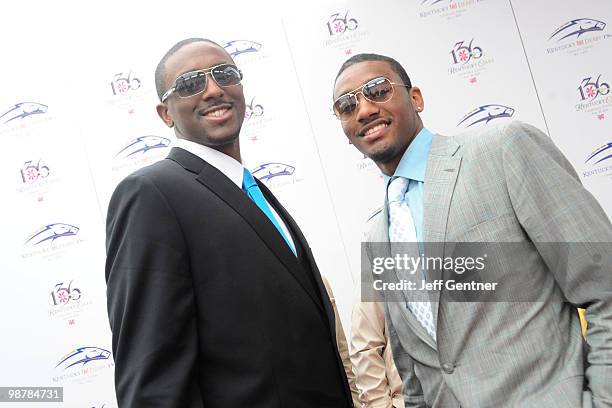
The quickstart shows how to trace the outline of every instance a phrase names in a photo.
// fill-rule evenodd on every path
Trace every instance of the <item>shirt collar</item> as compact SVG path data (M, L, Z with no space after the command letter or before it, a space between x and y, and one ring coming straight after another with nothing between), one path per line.
M175 146L179 147L201 158L219 170L241 189L242 189L243 179L243 165L231 157L207 146L191 141L179 138L176 138Z
M433 136L431 132L425 128L423 128L412 141L404 153L397 167L393 177L401 176L416 181L424 182L428 158L433 138ZM392 177L384 176L385 184L386 186Z

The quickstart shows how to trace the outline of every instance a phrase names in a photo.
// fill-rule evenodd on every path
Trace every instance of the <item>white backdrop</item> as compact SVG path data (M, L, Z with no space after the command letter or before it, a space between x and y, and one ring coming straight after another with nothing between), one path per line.
M113 366L105 298L104 267L104 221L107 204L115 185L131 171L165 156L175 137L156 115L153 71L159 59L176 41L193 36L210 38L239 53L234 60L245 73L244 88L249 110L240 139L246 166L253 170L262 165L281 173L265 181L294 216L310 242L322 272L331 280L345 328L349 327L350 310L360 269L359 243L365 222L382 205L383 186L378 168L348 143L330 109L333 80L342 61L359 52L385 53L399 60L425 96L424 122L431 131L452 135L467 127L507 120L524 120L546 130L571 161L587 187L612 215L612 92L612 10L607 0L434 0L326 1L279 5L248 2L180 2L165 5L107 2L83 10L79 3L60 5L37 1L8 7L1 30L3 57L0 102L0 141L5 153L0 164L1 211L0 262L4 290L0 300L3 321L0 354L0 386L64 386L64 407L114 407Z

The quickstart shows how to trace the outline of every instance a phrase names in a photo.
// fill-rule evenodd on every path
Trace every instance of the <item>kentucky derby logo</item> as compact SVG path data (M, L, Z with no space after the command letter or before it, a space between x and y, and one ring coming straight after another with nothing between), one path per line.
M154 149L167 148L170 144L170 139L158 136L150 135L146 135L135 138L122 148L114 157L127 158L134 155L141 156Z
M49 261L57 259L64 255L69 250L86 241L76 236L80 233L80 228L74 225L63 223L54 223L43 226L28 236L23 245L24 251L21 255L23 259L41 257Z
M361 28L358 20L351 15L349 9L348 11L335 13L330 15L325 23L327 34L326 38L323 42L323 47L330 47L341 53L344 58L353 54L355 48L363 40L369 36L369 32Z
M84 381L90 382L104 371L110 370L114 365L111 356L111 352L103 348L92 346L78 347L62 357L55 367L59 375L53 378L54 383L81 383Z
M595 165L608 160L612 159L612 141L595 149L586 159L585 163Z
M94 303L90 298L83 299L83 291L79 285L75 284L73 280L68 281L62 281L55 284L49 294L49 303L48 316L62 325L74 326L79 322L82 315L85 310Z
M81 290L78 288L72 286L73 281L70 281L66 286L63 281L55 285L54 290L50 293L52 301L52 306L63 306L72 300L73 302L78 301L81 297Z
M264 107L260 104L256 104L255 101L255 97L253 97L250 102L250 103L246 105L245 116L245 120L249 120L251 117L255 117L262 116L264 112Z
M83 366L94 361L105 360L109 359L111 354L110 351L97 347L81 347L72 351L62 358L60 362L55 367L65 370L74 366Z
M26 161L22 167L20 171L21 178L23 184L30 184L43 179L49 176L50 170L48 166L41 164L41 160L37 160L39 161L35 164L31 161Z
M473 44L475 39L472 39L469 44L465 44L465 41L460 41L456 43L450 53L452 57L453 64L464 64L468 63L472 59L476 60L481 58L483 54L482 48Z
M115 74L113 79L110 84L112 91L114 96L119 95L125 95L129 91L133 91L137 90L141 87L141 83L140 79L135 76L130 70L127 74L123 73L119 73Z
M583 178L588 178L593 176L604 177L612 177L612 141L598 147L586 156L585 163L585 168L582 172Z
M485 57L483 49L480 45L476 45L475 40L472 38L469 42L465 41L460 41L455 43L450 52L451 58L451 64L448 70L449 76L456 76L473 84L477 83L479 77L489 66L495 62L494 58L488 55Z
M22 120L29 116L47 113L48 106L46 105L35 102L21 102L12 106L3 112L0 116L0 122L4 124L10 122L14 120Z
M53 223L45 226L33 233L25 242L25 244L38 245L44 242L54 243L54 241L59 239L77 235L79 231L79 228L73 225L62 223Z
M575 112L579 111L588 113L598 120L605 120L607 111L609 110L612 105L612 95L610 92L610 87L609 82L604 80L601 74L596 77L590 76L583 79L577 89L578 93L578 102L575 106Z
M329 19L327 23L328 32L330 36L341 35L348 31L353 31L357 29L358 23L356 19L348 17L349 10L343 16L339 13L332 14Z
M284 176L292 176L296 168L287 164L275 162L271 162L269 163L265 163L259 166L252 171L252 174L262 181L267 181L277 177Z
M610 90L610 86L608 83L601 81L601 75L599 75L596 80L591 77L584 78L578 88L579 94L582 102L586 100L591 101L595 99L601 95L602 96L609 94Z
M471 127L472 126L483 122L487 124L491 121L496 119L512 117L515 111L513 108L507 106L495 104L487 104L479 107L470 112L459 122L457 126Z
M579 18L566 22L553 32L549 39L550 40L555 39L560 41L570 37L578 38L585 33L597 31L603 31L606 26L606 22L588 18Z
M552 54L563 51L576 56L583 55L586 50L592 48L606 40L612 39L612 35L605 34L606 23L599 20L588 18L579 18L563 23L560 27L553 31L548 40L556 45L546 49L546 54Z
M25 193L40 202L44 200L44 196L52 185L60 181L60 179L57 172L52 172L49 164L41 159L37 160L39 161L31 160L25 161L18 171L19 176L18 180L17 189L17 193Z
M225 43L223 47L228 53L232 58L236 58L237 56L242 54L249 53L257 52L262 48L262 44L253 41L247 40L233 40Z

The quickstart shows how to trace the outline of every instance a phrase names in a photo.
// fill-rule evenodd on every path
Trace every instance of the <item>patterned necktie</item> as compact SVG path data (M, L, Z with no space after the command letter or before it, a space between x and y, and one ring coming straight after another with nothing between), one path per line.
M388 186L389 226L389 238L391 242L417 242L416 230L410 209L405 198L409 183L409 179L402 177L395 177ZM434 323L431 302L424 302L420 301L414 302L408 301L406 305L429 335L436 341L435 321Z
M292 243L287 237L280 226L277 219L272 212L259 187L250 172L244 167L243 180L243 189L251 200L257 205L273 224L284 239L293 253L297 256L295 248Z

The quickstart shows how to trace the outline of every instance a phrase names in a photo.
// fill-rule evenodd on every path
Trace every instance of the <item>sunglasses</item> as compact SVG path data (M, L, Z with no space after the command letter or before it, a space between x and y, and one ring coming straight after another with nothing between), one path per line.
M391 82L387 77L377 77L369 81L352 91L342 95L335 100L333 104L333 111L336 117L342 121L347 121L352 117L356 110L359 103L357 96L361 93L366 100L375 103L384 103L388 101L392 98L394 91L394 86L404 86L410 88L408 85Z
M240 84L243 77L241 72L235 65L224 63L206 69L187 72L179 76L176 80L174 86L167 90L161 98L161 102L165 102L171 94L176 93L179 97L184 98L190 97L204 92L207 86L207 75L209 74L216 83L223 88Z

